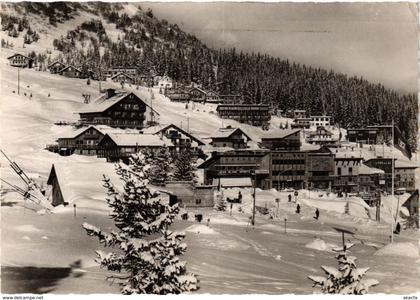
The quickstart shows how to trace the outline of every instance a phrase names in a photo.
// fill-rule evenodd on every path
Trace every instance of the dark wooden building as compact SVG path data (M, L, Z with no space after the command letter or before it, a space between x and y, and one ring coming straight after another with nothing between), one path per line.
M205 143L190 133L177 126L173 124L168 125L155 131L155 134L165 137L172 142L174 151L178 151L184 148L191 148L194 153L197 153L199 148L205 145Z
M159 114L135 94L131 92L117 92L112 89L108 89L106 93L95 100L90 104L86 105L84 111L79 112L80 118L80 123L83 125L106 125L111 127L130 128L135 128L140 129L147 126L149 124L156 124L158 120Z
M33 62L34 60L31 58L22 54L17 53L13 55L8 57L9 62L10 66L16 67L27 68L32 68Z
M106 74L108 77L112 77L120 73L123 73L128 75L132 78L135 78L138 74L138 69L135 67L112 67L107 70Z
M300 129L284 130L279 129L274 131L267 131L261 139L261 147L266 148L272 150L290 150L294 151L296 150L300 150L301 145L300 134Z
M306 163L307 153L304 151L277 151L275 150L271 152L270 177L272 184L272 188L279 190L287 188L302 189L307 186L306 169Z
M216 178L216 181L221 178L250 178L254 182L256 181L256 186L262 189L271 189L270 172L270 153L266 150L235 150L221 153L214 153L211 157L197 167L204 170L204 184L211 185Z
M49 72L52 74L56 74L60 71L66 67L66 65L59 61L56 61L47 66Z
M388 192L392 191L391 190L392 182L392 158L374 158L366 161L365 164L369 167L379 169L384 171L384 176L383 178L385 182L384 189ZM395 159L394 159L394 165L395 163ZM395 169L395 164L394 167Z
M308 183L308 187L316 189L331 190L333 183L335 171L334 155L327 147L322 147L317 150L312 150L307 152L306 167L306 171Z
M331 145L336 143L337 141L338 140L333 138L333 134L322 126L318 126L315 132L309 132L305 139L307 143L311 144L324 145Z
M212 141L210 144L214 147L228 147L236 149L242 149L248 147L247 143L252 140L246 133L239 128L233 128L229 126L225 128L220 128L210 137Z
M97 155L97 146L99 142L105 135L101 130L93 126L89 126L88 128L85 127L78 130L71 136L67 137L62 137L57 139L58 147L58 154L65 156L73 154L90 155Z
M83 75L82 71L78 68L75 67L71 65L65 67L58 72L58 74L62 75L66 77L73 78L82 78L83 76Z
M291 128L294 129L309 129L311 125L311 118L295 118L293 123L291 124Z
M112 81L121 83L134 84L136 83L135 77L133 77L125 73L121 72L112 76L111 79Z
M237 121L241 123L244 123L255 126L261 126L264 128L268 128L271 117L269 111L269 106L262 104L219 104L217 108L218 115L222 118L232 119Z

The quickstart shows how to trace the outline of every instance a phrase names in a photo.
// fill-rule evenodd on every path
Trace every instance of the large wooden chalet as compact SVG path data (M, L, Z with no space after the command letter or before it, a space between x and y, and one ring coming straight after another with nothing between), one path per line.
M111 80L115 82L126 83L131 84L135 84L136 81L135 78L123 72L121 72L116 74L111 77Z
M77 130L73 133L67 136L63 136L57 139L57 145L50 145L49 150L60 154L61 155L66 156L74 154L85 155L90 155L92 156L97 155L98 144L105 135L107 133L118 133L127 132L127 130L123 130L102 125L83 127ZM135 129L129 132L135 132Z
M173 150L178 151L184 148L191 148L192 152L197 152L200 147L205 145L205 143L190 133L177 126L173 124L170 124L162 127L146 129L144 133L149 132L165 137L171 141L173 145Z
M31 58L22 54L17 53L7 58L9 60L9 64L14 67L28 68L32 68L32 65L34 60Z
M130 155L131 155L147 148L153 150L157 150L165 146L172 148L173 146L172 142L164 136L152 134L124 133L107 133L98 144L98 157L107 159L107 161L117 161L121 160L127 162Z
M106 93L95 100L90 104L86 105L85 109L81 112L79 112L80 118L80 123L83 125L107 125L111 127L130 128L135 128L140 129L149 125L154 124L158 121L159 114L135 94L131 92L118 92L113 89L108 89Z
M59 71L58 70L58 74L62 75L66 77L73 78L81 78L83 74L82 75L82 71L78 68L74 66L70 65L65 67Z
M211 142L210 144L214 147L228 147L236 149L242 149L248 147L247 143L252 140L246 133L239 128L233 128L229 126L225 128L219 128L211 137Z
M259 104L219 104L217 108L218 115L222 118L226 118L235 120L239 122L244 123L255 126L261 126L264 128L268 128L269 122L271 118L269 105Z
M66 67L67 66L63 63L59 61L56 61L48 65L48 71L52 74L56 74L60 71Z
M301 146L300 133L300 129L294 129L290 130L286 129L285 130L279 129L274 131L270 131L264 134L264 135L261 139L261 146L268 149L275 150L299 150Z

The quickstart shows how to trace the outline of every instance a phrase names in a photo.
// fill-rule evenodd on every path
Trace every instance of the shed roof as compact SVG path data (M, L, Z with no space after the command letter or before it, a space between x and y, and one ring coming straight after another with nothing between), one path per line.
M385 172L383 170L371 167L368 166L362 163L360 167L359 168L359 174L362 175L380 174L384 174Z
M262 139L280 139L284 138L301 131L300 129L278 129L270 131L269 131L263 134Z
M219 179L220 181L220 186L229 188L232 187L252 187L252 181L250 177L231 177L227 178L217 178L213 179L213 186L218 185L219 185Z
M168 146L172 146L172 142L165 137L159 137L158 135L150 134L128 133L107 133L107 137L108 136L114 141L116 145L121 146L130 146L151 147Z

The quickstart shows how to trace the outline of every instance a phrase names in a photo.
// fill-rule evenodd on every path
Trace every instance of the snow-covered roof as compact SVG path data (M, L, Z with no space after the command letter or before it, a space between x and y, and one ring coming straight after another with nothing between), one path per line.
M217 178L213 179L213 186L215 186L219 185L219 179L220 181L220 185L223 187L253 187L252 182L250 177L245 177L239 178L241 177L235 178L237 177L234 177L230 178Z
M76 130L60 137L61 138L66 139L70 139L75 138L89 129L93 128L97 130L104 135L107 133L139 133L139 131L134 129L127 129L115 128L104 125L94 125L96 126L83 127Z
M164 136L162 137L152 134L125 133L109 133L108 136L119 146L130 146L151 147L168 146L172 146L172 142Z
M248 138L248 140L252 140L251 139L242 129L238 128L235 128L228 127L224 128L220 128L209 137L212 138L229 138L232 134L238 130Z
M130 79L133 80L133 78L127 74L123 72L118 72L118 73L111 77L111 79L114 79L116 77L122 76L121 75Z
M52 63L48 65L48 68L56 64L61 64L59 65L65 66L65 64L59 61L56 61L52 62Z
M119 177L115 172L114 165L102 161L77 163L79 162L66 163L57 163L53 165L63 198L65 202L78 204L76 205L79 206L97 208L99 204L102 208L106 209L107 205L106 199L107 195L107 191L103 186L103 176L104 174L109 177L112 183L118 188L123 188L123 183Z
M398 160L398 158L395 162L395 168L399 168L403 169L410 168L414 168L412 169L419 168L420 166L420 164L417 162L408 161Z
M301 131L300 129L277 129L275 130L269 131L264 133L264 134L262 137L262 139L279 139L284 138L291 135Z
M58 72L60 73L67 69L72 68L81 73L81 70L76 67L72 65L69 65L65 67Z
M12 55L7 58L8 59L10 59L16 56L22 56L28 59L33 60L33 59L25 55L18 53L16 53Z
M83 110L79 111L79 113L87 113L102 112L106 110L112 106L125 98L129 95L132 94L134 95L147 106L159 115L159 113L152 108L144 101L139 97L133 93L131 92L126 92L116 91L115 94L108 98L106 93L100 96L93 101L89 104L85 106Z
M380 174L384 174L385 172L383 170L371 167L368 166L362 163L359 169L359 174L362 175Z

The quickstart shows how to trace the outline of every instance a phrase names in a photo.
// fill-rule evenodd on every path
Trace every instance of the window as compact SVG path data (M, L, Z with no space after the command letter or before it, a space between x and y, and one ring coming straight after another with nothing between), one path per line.
M350 168L349 166L349 175L353 175L353 172L351 171L353 171L351 166Z
M201 203L201 199L196 199L196 205L202 204Z
M341 171L341 167L338 167L337 170L337 175L340 176L341 176L342 172Z

